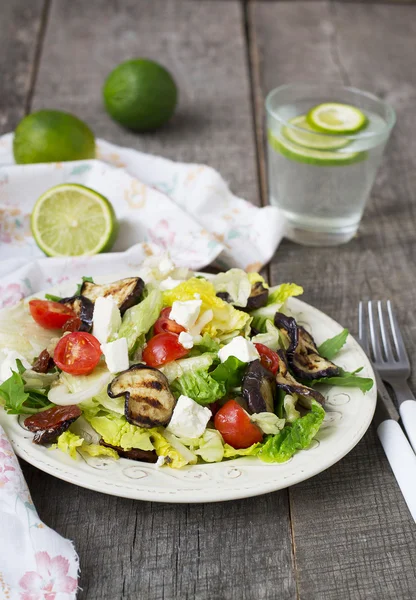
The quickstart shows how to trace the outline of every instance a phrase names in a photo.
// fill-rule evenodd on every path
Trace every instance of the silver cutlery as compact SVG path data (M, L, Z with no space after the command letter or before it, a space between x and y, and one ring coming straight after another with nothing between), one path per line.
M359 340L364 350L371 361L374 368L378 395L377 405L374 419L377 433L397 482L414 520L416 523L416 456L399 423L399 415L382 381L378 366L383 358L381 353L381 349L375 326L375 321L371 301L367 306L367 311L365 310L364 303L360 302L359 307ZM387 332L383 327L384 335ZM391 306L389 312L392 316ZM383 339L387 339L386 334Z

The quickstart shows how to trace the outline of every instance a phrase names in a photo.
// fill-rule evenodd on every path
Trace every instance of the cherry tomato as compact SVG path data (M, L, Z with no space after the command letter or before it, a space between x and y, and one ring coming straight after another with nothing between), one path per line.
M270 349L266 346L259 343L255 343L255 346L260 355L260 361L263 366L274 374L276 374L278 370L279 364L279 358L278 354Z
M162 310L160 315L158 319L154 325L154 331L155 335L168 332L178 334L184 331L186 331L184 327L180 325L173 320L169 318L171 307L167 307Z
M99 341L92 335L86 332L72 332L62 337L59 341L54 352L54 363L63 371L75 375L84 375L92 372L99 362L102 353Z
M216 414L214 420L215 427L221 434L225 442L236 449L248 448L253 444L262 441L263 435L259 427L250 421L250 417L240 405L234 400L229 400Z
M183 357L189 353L189 350L185 348L179 343L178 337L175 333L160 333L151 338L144 349L142 357L145 363L152 367L157 367L164 364Z
M34 320L43 327L49 329L56 329L60 328L70 319L76 316L73 310L62 304L52 301L35 299L29 302L29 309Z

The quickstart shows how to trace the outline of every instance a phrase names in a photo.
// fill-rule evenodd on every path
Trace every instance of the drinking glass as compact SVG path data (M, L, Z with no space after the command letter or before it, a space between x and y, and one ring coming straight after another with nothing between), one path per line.
M270 203L281 210L287 222L286 236L293 241L306 245L317 246L338 245L349 241L356 233L380 163L385 145L395 122L395 112L388 104L369 93L356 89L335 84L309 84L298 83L281 86L271 91L266 99L268 150L268 174ZM292 122L295 117L307 114L312 107L328 102L335 102L351 105L361 110L367 117L367 127L353 134L312 133Z

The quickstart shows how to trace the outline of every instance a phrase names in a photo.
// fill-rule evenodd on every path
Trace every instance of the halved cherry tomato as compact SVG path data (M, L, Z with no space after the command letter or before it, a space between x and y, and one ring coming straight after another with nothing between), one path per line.
M184 327L180 325L173 320L169 318L171 310L171 307L167 307L162 310L160 315L158 319L154 325L154 331L155 335L168 332L178 334L182 332L186 331Z
M259 343L255 343L255 346L260 355L260 361L263 366L274 374L276 374L278 370L279 364L279 357L277 353L273 351L265 345Z
M221 434L225 442L236 449L249 448L252 444L263 441L263 434L259 427L250 421L250 417L242 407L234 400L229 400L216 414L214 420L215 427Z
M54 363L63 371L75 375L84 375L92 372L99 362L102 353L99 341L92 334L85 332L72 332L62 337L59 341L54 352Z
M159 333L150 339L142 354L143 361L148 365L152 367L156 367L186 356L189 352L189 350L183 347L179 342L178 335L171 333Z
M29 302L29 309L34 320L43 327L49 329L59 329L70 319L76 316L75 312L66 306L57 302L45 300L34 299Z

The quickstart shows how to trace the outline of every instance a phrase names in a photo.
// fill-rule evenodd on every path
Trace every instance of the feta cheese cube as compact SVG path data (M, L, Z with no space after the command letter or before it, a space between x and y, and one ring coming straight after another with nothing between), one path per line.
M186 332L181 332L178 339L179 343L186 349L190 349L193 347L194 343L193 337L190 333Z
M202 302L199 298L198 300L178 301L173 302L172 308L170 314L170 319L174 320L175 322L189 330L194 326L199 316L199 315Z
M121 316L120 311L115 301L110 295L106 297L98 297L94 304L93 319L93 327L92 334L98 339L101 344L105 344L112 337L117 333L121 325Z
M225 362L229 356L233 356L245 363L253 361L259 358L259 354L253 343L241 336L237 336L217 352L221 362Z
M0 369L0 383L2 383L8 379L12 376L12 371L18 372L18 369L16 361L19 359L22 363L23 366L27 369L31 368L30 363L19 352L5 348L1 351L1 355L0 360L1 360Z
M156 467L160 467L163 466L166 460L166 457L164 456L159 456L155 464Z
M168 431L178 437L193 438L200 437L204 432L208 422L212 416L211 409L201 406L192 399L185 395L181 395L178 400L173 412L172 417L166 429Z
M101 349L104 355L107 366L111 373L118 373L129 368L128 346L126 338L122 337L114 341L107 343L101 345Z
M169 276L167 279L161 281L159 285L160 290L164 291L165 290L170 290L174 288L184 281L185 280L180 280L174 279Z

